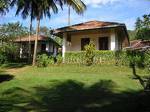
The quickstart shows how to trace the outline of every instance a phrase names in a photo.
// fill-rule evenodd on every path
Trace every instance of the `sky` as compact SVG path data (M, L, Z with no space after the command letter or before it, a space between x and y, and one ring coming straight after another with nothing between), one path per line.
M81 0L87 5L87 9L82 16L75 13L75 11L71 10L71 25L79 23L93 20L104 21L114 22L125 23L127 27L128 30L134 30L135 26L135 22L137 18L137 17L141 17L145 14L149 14L150 12L150 1L148 0ZM62 9L64 10L59 10L58 14L52 14L50 19L48 18L43 18L41 21L41 26L46 26L53 29L69 25L68 24L67 20L68 16L68 9L66 6ZM11 22L15 22L19 21L23 26L29 27L29 23L30 21L28 17L25 21L21 16L15 16L15 14L16 8L12 8L5 16L0 17L0 24L8 23ZM36 27L36 21L33 21L33 26Z

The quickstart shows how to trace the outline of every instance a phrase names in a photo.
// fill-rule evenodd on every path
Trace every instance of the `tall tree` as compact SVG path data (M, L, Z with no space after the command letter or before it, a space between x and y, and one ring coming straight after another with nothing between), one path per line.
M17 23L12 23L4 24L0 25L0 39L1 43L6 42L11 42L15 39L19 37L22 37L28 35L28 29L20 24L19 22L15 22Z
M150 28L150 15L145 15L147 14L143 15L143 27L148 28Z
M44 26L43 26L41 27L40 28L40 34L43 35L51 37L50 36L50 29L48 27Z
M32 18L37 20L36 36L35 43L35 45L33 59L33 65L35 65L36 61L37 52L38 38L40 30L40 20L44 17L49 17L50 19L51 15L51 11L52 9L53 13L58 13L58 6L60 6L63 10L63 7L66 3L66 5L70 5L78 14L82 14L83 12L86 8L85 4L80 0L13 0L12 4L16 4L17 5L17 9L16 14L17 14L21 13L23 17L23 18L29 16L30 14L30 16L34 17ZM32 11L32 15L31 15L31 11Z
M136 34L135 38L137 39L148 40L150 39L150 14L148 15L145 14L145 16L144 14L142 19L138 18L137 19L136 24L135 22L136 26Z
M138 17L135 24L136 26L135 25L136 31L142 28L142 20Z

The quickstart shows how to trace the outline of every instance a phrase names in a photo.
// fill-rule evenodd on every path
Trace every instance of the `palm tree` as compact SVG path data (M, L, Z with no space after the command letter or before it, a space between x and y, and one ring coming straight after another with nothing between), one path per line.
M13 0L12 2L13 6L15 4L17 5L17 9L16 14L17 14L21 13L23 18L25 18L30 15L31 16L32 16L32 18L37 20L36 36L35 43L33 59L33 66L35 65L36 61L37 52L38 38L40 30L40 20L44 17L49 17L50 19L51 15L51 11L53 11L53 13L58 13L58 6L60 6L63 10L63 6L66 5L68 5L74 9L78 14L82 14L86 8L85 4L80 0ZM32 11L32 15L31 14Z
M2 15L6 14L6 13L8 10L10 4L10 0L1 0L0 3L0 15Z

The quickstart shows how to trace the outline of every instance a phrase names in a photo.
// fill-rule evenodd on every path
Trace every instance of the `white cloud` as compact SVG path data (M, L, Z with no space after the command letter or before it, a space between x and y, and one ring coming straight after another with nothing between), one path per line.
M83 1L86 5L90 5L96 7L97 7L101 5L105 5L109 3L111 4L115 2L122 1L120 0L83 0Z

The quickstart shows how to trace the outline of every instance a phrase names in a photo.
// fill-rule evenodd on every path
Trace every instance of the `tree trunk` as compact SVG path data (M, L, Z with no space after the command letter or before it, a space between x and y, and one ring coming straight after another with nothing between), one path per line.
M30 64L31 58L31 41L32 29L32 16L30 20L30 25L29 38L29 49L28 47L29 50L28 61Z
M35 66L36 64L37 51L38 39L40 28L40 18L37 18L37 23L36 36L35 41L34 50L33 61L32 65Z
M69 4L68 9L68 26L70 26L71 22L70 13L71 15L71 9Z
M136 74L136 67L134 63L132 66L132 67L134 78L138 79L143 88L145 89L145 85L144 81L140 76Z

